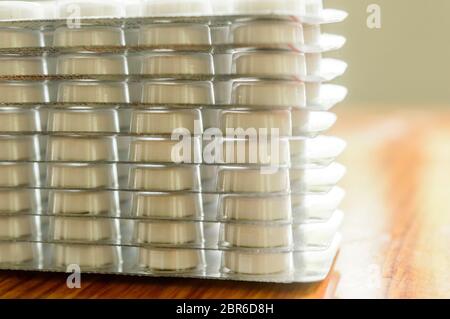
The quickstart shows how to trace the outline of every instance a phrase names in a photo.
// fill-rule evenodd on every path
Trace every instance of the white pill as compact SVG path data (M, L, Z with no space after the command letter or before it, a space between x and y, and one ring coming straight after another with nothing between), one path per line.
M48 213L58 215L72 214L81 215L87 214L98 215L115 215L120 209L119 197L117 192L111 191L75 191L53 190L49 192Z
M39 177L39 168L37 163L0 163L0 187L35 187L40 185Z
M294 22L284 21L251 21L249 22L237 23L232 26L232 39L233 43L243 46L248 45L260 46L290 45L299 45L304 43L303 30L302 24Z
M49 101L49 96L47 87L44 83L36 82L0 82L0 103L45 103Z
M257 224L233 223L223 223L222 235L223 243L232 247L253 248L265 248L288 247L292 246L292 231L291 224L281 225Z
M212 54L202 53L189 54L183 53L150 53L141 55L142 64L140 73L146 75L190 75L194 76L203 75L214 75L214 64Z
M61 75L115 75L117 74L124 75L128 74L128 67L126 59L123 55L103 54L69 54L65 55L60 55L57 57L56 70L56 74Z
M130 189L153 191L171 191L194 190L198 189L200 181L199 170L198 166L175 166L167 165L169 166L157 165L148 165L144 166L133 166L130 170Z
M142 84L142 102L152 104L192 104L209 105L214 103L214 96L212 83L208 82L188 82L184 81L174 82L165 82L149 81Z
M35 244L30 243L18 242L0 242L0 264L17 265L25 264L33 261L37 261L37 250Z
M220 203L219 210L221 217L230 220L263 221L290 220L291 216L291 199L289 195L266 196L236 195L222 195L220 198Z
M115 241L119 239L119 236L117 220L111 219L74 218L55 217L51 220L52 226L52 239L59 241L81 241L85 242L106 241Z
M60 83L58 87L57 102L82 103L129 103L129 94L127 84L123 82L106 82L84 81L66 81Z
M278 168L274 171L265 173L259 168L231 167L222 167L218 170L217 183L217 191L224 192L253 192L257 193L280 192L284 192L289 190L289 175L288 170L282 168Z
M16 57L18 56L10 57L5 56L0 58L0 76L42 76L47 75L47 65L45 59L41 57Z
M295 107L304 107L306 104L306 93L305 84L301 82L271 81L238 81L233 84L232 93L232 104L246 106Z
M136 138L131 141L130 145L129 160L135 162L166 163L195 163L201 161L201 142L200 138L194 138L184 143L177 140L173 140L169 138Z
M48 121L47 130L53 132L109 132L118 133L120 129L119 126L119 122L118 111L115 109L109 109L77 107L73 107L71 108L52 108L48 110Z
M301 79L305 77L307 73L306 68L306 62L305 55L301 53L293 52L265 51L249 51L251 52L238 53L233 55L233 73L238 75L254 77L292 77Z
M207 25L199 24L174 23L172 24L154 24L141 26L139 30L139 46L153 46L176 45L202 45L206 46L211 44L211 37L209 28Z
M202 215L202 198L201 194L186 193L184 194L152 193L137 193L133 195L132 202L133 200L132 212L133 216L142 217L165 218L177 218L196 217Z
M40 159L40 155L39 142L38 136L34 135L29 136L29 135L18 135L14 136L0 136L0 160L7 161L34 160Z
M39 212L40 206L40 193L38 190L24 189L12 189L8 190L0 190L0 213L35 213Z
M137 134L172 134L174 130L179 128L186 129L193 134L196 133L196 127L200 134L203 130L201 114L200 110L195 109L189 110L133 110L131 114L131 125L130 132Z
M80 265L81 269L86 268L100 268L119 265L120 261L120 257L118 252L117 247L111 246L85 245L71 245L59 244L54 246L54 257L53 261L56 267L65 267L72 264Z
M118 161L118 153L116 139L115 137L83 137L55 136L49 136L47 144L47 159L51 161L72 161L76 162L91 161Z
M53 39L53 46L58 47L66 47L89 46L123 46L125 43L125 37L122 28L94 26L83 26L79 28L58 27L54 32Z
M240 251L223 251L223 266L225 270L233 273L249 275L269 275L280 274L288 272L291 270L291 253L266 253L262 252L256 253Z
M138 243L157 244L167 244L176 245L200 243L202 239L201 224L192 222L136 222L135 236Z
M53 163L48 165L47 174L47 184L49 187L70 188L98 188L103 187L114 188L118 185L116 165L110 164L57 164Z

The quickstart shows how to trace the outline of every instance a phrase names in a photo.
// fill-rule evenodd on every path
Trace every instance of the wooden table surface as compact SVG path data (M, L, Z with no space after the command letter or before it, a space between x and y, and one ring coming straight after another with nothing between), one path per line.
M345 223L343 228L344 242L329 277L323 283L280 285L198 280L160 279L111 276L82 275L82 289L68 289L65 284L66 276L62 274L51 274L16 272L0 272L0 297L5 298L401 298L445 298L450 298L450 114L443 108L412 109L408 108L353 108L342 106L338 108L339 121L332 133L345 138L350 145L339 161L348 167L348 174L341 184L347 190L347 197L342 207L346 215Z

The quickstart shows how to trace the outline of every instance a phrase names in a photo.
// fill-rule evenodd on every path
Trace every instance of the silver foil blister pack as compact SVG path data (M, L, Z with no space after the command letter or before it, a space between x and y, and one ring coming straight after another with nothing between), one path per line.
M331 109L345 98L348 90L330 82L345 73L346 62L326 57L327 52L340 49L345 43L345 37L321 32L321 25L343 21L347 15L339 10L323 9L321 0L294 1L139 0L126 6L120 1L64 1L57 2L0 4L0 68L0 268L65 272L74 263L84 272L152 276L185 277L270 282L310 282L325 279L341 243L339 228L344 218L339 206L345 194L337 185L345 173L345 167L335 162L345 148L345 142L338 138L325 135L337 120ZM77 9L75 17L69 8Z

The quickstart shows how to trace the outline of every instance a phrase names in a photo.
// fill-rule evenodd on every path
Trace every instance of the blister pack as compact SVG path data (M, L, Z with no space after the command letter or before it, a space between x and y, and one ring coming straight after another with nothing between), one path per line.
M325 134L337 120L332 108L347 96L346 88L329 82L343 75L347 67L346 62L326 57L327 52L340 49L345 43L345 37L321 32L321 25L340 22L346 18L346 12L323 8L322 0L137 0L126 2L116 0L0 1L0 186L0 269L65 271L69 265L78 264L83 272L136 275L202 278L285 283L320 281L328 275L342 239L339 230L344 215L339 206L346 193L337 185L345 173L345 167L335 162L346 146L345 141Z

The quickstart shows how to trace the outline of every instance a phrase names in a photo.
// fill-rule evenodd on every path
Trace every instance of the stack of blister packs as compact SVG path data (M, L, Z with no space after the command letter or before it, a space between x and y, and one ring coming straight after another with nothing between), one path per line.
M336 186L346 169L335 161L346 145L338 138L322 135L335 124L336 116L328 110L345 98L346 88L326 83L343 74L347 65L341 61L322 57L323 53L341 48L346 41L342 36L321 33L321 24L340 22L347 16L343 11L323 9L321 0L145 0L128 1L78 0L32 2L0 1L0 269L63 271L75 266L86 272L157 276L169 276L279 282L310 282L324 279L330 270L341 241L339 228L344 215L338 208L345 192Z

